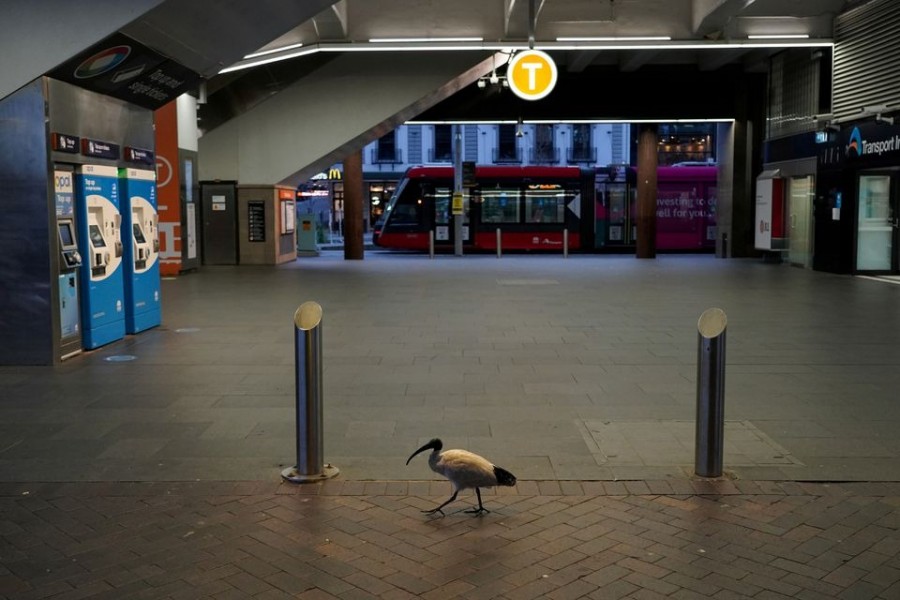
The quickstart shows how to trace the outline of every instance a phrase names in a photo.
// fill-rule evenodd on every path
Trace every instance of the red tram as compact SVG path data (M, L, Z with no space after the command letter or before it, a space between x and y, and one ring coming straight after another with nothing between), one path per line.
M566 230L571 250L610 250L633 247L635 234L632 216L635 210L635 175L632 167L590 169L542 166L478 166L475 173L476 185L464 189L463 245L471 250L496 251L496 231L500 230L503 250L562 250ZM454 244L452 204L454 168L447 166L417 166L409 169L398 184L380 227L376 226L373 239L380 248L428 250L430 232L434 233L435 249L452 248ZM662 250L712 250L715 243L715 194L716 166L704 167L659 167L658 175L657 245Z
M576 167L557 167L477 166L475 174L477 185L464 190L463 246L480 250L496 250L496 229L501 230L503 250L562 250L564 230L569 230L569 249L582 248L581 215L593 206L594 190L594 172ZM387 248L427 250L429 242L429 232L434 231L435 248L454 247L454 233L452 209L453 167L411 167L399 183L386 211L383 224L373 237L378 246Z

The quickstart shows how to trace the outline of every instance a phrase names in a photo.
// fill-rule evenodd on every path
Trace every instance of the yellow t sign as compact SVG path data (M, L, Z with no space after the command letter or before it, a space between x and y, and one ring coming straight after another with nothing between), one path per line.
M510 89L518 96L526 100L538 100L548 95L555 86L558 74L556 66L552 58L546 53L536 50L528 50L516 54L511 61L507 70L507 79Z

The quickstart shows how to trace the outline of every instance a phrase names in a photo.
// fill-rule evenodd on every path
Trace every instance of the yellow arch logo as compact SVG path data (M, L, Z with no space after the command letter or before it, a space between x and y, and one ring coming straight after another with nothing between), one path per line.
M555 86L558 74L556 66L552 58L544 52L536 50L528 50L516 54L510 62L506 74L510 89L519 97L526 100L540 100L549 94Z

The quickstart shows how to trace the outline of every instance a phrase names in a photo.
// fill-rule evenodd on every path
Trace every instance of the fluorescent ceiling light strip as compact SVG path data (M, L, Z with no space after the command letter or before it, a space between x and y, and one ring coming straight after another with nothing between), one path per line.
M630 41L667 41L671 40L671 36L586 36L582 37L557 37L556 42L600 42L621 41L625 42Z
M707 50L753 48L823 47L831 47L835 44L832 40L784 41L773 41L767 42L761 40L757 41L731 42L683 42L675 41L655 43L636 43L632 44L624 43L551 43L535 44L535 47L544 50L643 50Z
M262 56L276 53L280 52L294 49L303 46L303 43L297 43L295 44L289 45L281 47L249 54L243 57L244 60L255 58Z
M282 55L268 57L248 62L240 62L219 71L219 74L221 74L259 66L302 56L313 54L319 52L319 47L311 46L301 50Z
M810 35L806 34L756 34L752 35L747 35L748 39L808 39Z
M664 118L642 119L616 119L603 118L599 119L569 119L559 120L547 119L523 120L520 124L518 120L408 120L403 125L493 125L516 124L554 125L577 124L618 124L641 123L735 123L735 118Z
M373 38L369 39L369 43L431 43L454 42L479 42L483 41L483 37L448 37L446 38Z
M479 43L441 43L436 41L425 43L407 43L351 44L343 44L339 43L329 44L320 44L319 49L324 52L374 52L397 51L458 51L475 50L479 51L489 49Z

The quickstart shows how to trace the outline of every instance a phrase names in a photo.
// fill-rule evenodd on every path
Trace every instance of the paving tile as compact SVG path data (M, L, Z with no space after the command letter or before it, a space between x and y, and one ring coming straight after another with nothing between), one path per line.
M164 283L168 326L120 343L141 355L127 373L102 361L103 352L85 353L55 368L0 369L0 462L0 597L343 598L741 598L900 597L900 466L896 438L900 330L882 326L893 319L892 287L841 277L738 260L667 256L646 263L625 257L519 257L502 261L421 261L421 257L378 256L356 265L327 258L254 271L254 285L246 285L247 269L212 269ZM325 449L342 474L321 484L282 484L279 471L294 460L292 341L275 319L294 310L298 280L309 294L328 298L326 353ZM730 308L728 401L731 462L722 478L696 478L689 460L671 458L671 440L686 439L694 401L696 305L711 292ZM445 516L420 514L448 498L452 486L421 463L404 465L410 451L437 434L451 445L481 452L519 475L517 486L482 490L491 513L474 517L463 512L475 499L467 490ZM865 295L868 318L833 311L833 306L854 305ZM267 289L267 311L236 310L258 299L259 289ZM204 326L189 338L173 331L189 321ZM554 280L560 285L503 285L497 281ZM599 441L578 427L606 423ZM791 344L771 342L788 325L794 335ZM741 291L748 280L760 294ZM614 432L637 434L617 442ZM136 384L143 393L121 394ZM826 349L851 348L841 356Z

